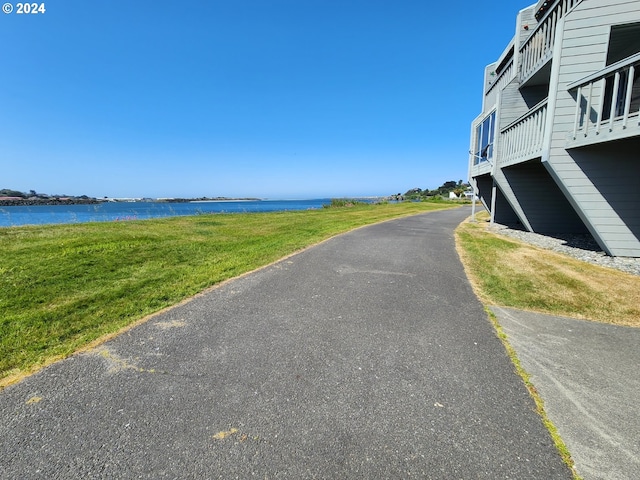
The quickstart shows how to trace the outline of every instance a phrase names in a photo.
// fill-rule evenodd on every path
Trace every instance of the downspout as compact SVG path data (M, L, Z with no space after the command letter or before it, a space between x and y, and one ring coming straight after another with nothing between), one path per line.
M501 89L497 92L496 99L496 105L494 125L491 127L494 129L493 138L493 154L492 159L493 163L491 172L492 182L491 209L490 225L495 224L495 214L497 190L497 184L495 180L495 176L497 172L500 152L500 147L502 142L499 129L497 127L500 123L501 100L503 89Z
M491 210L490 223L492 226L495 222L495 209L497 190L497 185L494 179L492 181L492 191L491 206Z
M473 193L472 204L472 208L471 221L475 223L476 221L475 215L476 209L476 196L475 189L474 187Z
M476 207L476 198L479 192L477 188L477 182L475 182L472 175L473 163L475 159L473 152L475 149L474 140L475 142L475 136L474 121L471 125L469 157L468 162L468 180L473 189L472 210L471 221L474 222L476 221L475 215Z

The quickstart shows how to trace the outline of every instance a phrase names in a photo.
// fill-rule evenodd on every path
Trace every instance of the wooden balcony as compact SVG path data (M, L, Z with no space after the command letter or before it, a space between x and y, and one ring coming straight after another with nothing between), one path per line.
M551 58L555 41L556 27L560 19L572 8L583 0L548 0L552 5L547 8L539 20L539 23L525 42L520 49L520 57L521 61L520 70L520 83L524 84L539 71L542 67L546 65Z
M640 135L640 52L627 58L568 86L568 90L576 100L574 127L567 139L567 149L596 143L621 139Z
M501 142L497 152L498 160L498 165L502 167L530 160L541 156L547 115L547 99L545 99L519 118L506 127L501 130L500 141Z

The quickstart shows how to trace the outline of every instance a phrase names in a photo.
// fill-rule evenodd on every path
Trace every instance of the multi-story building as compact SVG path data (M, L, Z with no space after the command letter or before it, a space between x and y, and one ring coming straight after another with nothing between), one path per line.
M472 123L470 147L469 178L481 201L491 214L492 221L508 224L519 223L527 230L544 234L589 232L608 255L640 257L640 0L539 0L536 4L522 10L517 14L515 35L498 59L485 68L482 112Z

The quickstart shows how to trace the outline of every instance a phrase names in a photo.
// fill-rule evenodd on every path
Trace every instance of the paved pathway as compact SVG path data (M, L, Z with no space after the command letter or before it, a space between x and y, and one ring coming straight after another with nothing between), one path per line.
M74 356L0 392L0 478L315 478L570 479L527 393L471 289L454 249L453 228L470 213L468 207L455 210L423 214L356 230L217 288L161 315L90 352Z
M586 480L637 480L640 476L640 417L637 412L640 394L640 328L625 327L521 311L507 308L492 307L509 341L544 401L547 414L554 423L572 455L578 473Z

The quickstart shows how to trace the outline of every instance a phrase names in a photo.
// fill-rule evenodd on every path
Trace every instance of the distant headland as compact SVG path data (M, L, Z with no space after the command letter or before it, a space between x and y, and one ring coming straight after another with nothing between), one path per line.
M230 201L260 201L261 199L255 198L204 197L190 198L116 198L106 197L100 198L90 197L86 195L77 196L65 195L53 195L42 193L37 193L34 189L27 192L23 192L10 189L0 189L0 206L64 205L79 204L94 204L106 202L169 202L176 203L199 202Z

